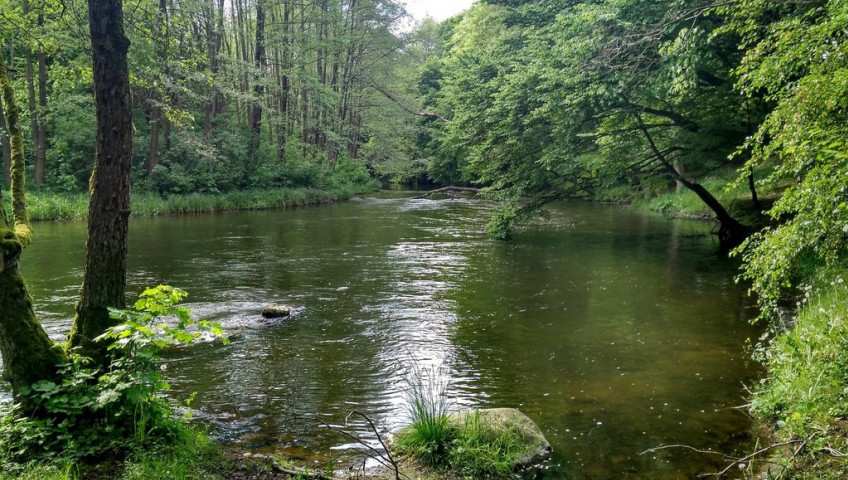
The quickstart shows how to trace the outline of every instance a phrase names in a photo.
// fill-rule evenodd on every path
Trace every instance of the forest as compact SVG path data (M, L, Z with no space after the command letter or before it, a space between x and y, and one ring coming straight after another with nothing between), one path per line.
M4 162L0 193L0 348L9 395L0 419L0 478L154 478L132 468L166 469L159 462L172 461L193 470L177 478L235 478L212 440L180 418L163 393L168 385L157 363L175 346L225 335L221 323L195 320L181 303L186 295L178 286L147 288L137 303L129 302L127 252L129 225L139 218L173 214L272 209L347 200L394 184L462 191L484 204L487 241L520 244L565 201L579 200L714 222L714 264L732 263L732 276L754 303L756 312L740 315L763 330L744 340L764 373L746 395L746 408L769 432L766 443L726 461L768 478L841 478L848 473L848 439L843 422L848 412L848 299L844 282L848 233L848 2L831 0L479 0L468 10L445 21L412 20L399 0L0 0L0 140ZM38 241L41 221L87 221L85 259L66 342L45 331L26 281L27 254ZM425 445L427 459L438 463L449 447ZM127 460L103 467L92 461L112 455ZM178 452L163 461L162 448ZM151 452L140 461L132 451Z

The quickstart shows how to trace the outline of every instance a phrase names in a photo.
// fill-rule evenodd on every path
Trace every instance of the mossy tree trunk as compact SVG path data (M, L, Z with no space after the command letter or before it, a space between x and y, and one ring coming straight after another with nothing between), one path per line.
M7 214L0 195L0 351L4 364L3 377L11 383L15 395L27 408L31 407L19 394L20 390L40 380L55 378L57 365L66 362L67 358L63 349L51 341L39 323L34 312L32 301L19 270L19 260L24 247L30 242L31 234L25 200L23 143L19 117L13 89L8 77L3 56L0 51L0 86L3 92L6 120L11 146L11 191L12 209L11 216Z
M130 212L130 174L132 154L131 98L127 59L129 44L123 26L122 0L88 0L97 124L95 164L90 183L90 199L85 268L80 299L76 307L76 317L70 336L71 346L80 348L84 354L104 363L107 357L104 347L92 340L115 323L109 316L108 307L123 308L125 304L125 293L128 223Z

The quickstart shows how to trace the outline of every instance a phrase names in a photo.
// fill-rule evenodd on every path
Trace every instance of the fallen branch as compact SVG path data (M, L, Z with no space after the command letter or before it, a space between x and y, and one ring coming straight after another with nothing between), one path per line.
M479 188L469 187L447 186L432 190L418 196L412 198L415 199L420 199L427 198L433 195L444 193L472 193L477 194L480 190Z
M791 440L773 444L763 448L759 449L752 453L743 457L735 457L711 450L702 450L686 445L674 444L676 445L665 445L656 447L643 451L638 455L643 455L667 449L685 449L699 453L719 456L731 462L720 472L698 475L701 477L721 477L728 473L734 466L743 465L763 454L775 449L791 445L799 445L795 452L795 456L807 444L802 440Z
M273 468L277 471L293 477L294 478L312 480L339 480L338 478L325 475L319 472L310 472L304 469L290 469L285 467L274 461Z

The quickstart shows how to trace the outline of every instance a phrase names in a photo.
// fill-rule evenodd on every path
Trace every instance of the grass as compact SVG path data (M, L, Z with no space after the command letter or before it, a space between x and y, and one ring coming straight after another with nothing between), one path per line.
M185 480L202 478L211 480L223 478L220 473L225 471L227 465L219 448L208 436L191 427L183 427L178 441L157 444L145 449L132 452L123 462L109 461L91 464L60 458L21 465L10 462L4 463L0 472L0 480L66 480L93 479L140 480Z
M753 413L773 426L778 441L798 441L797 446L804 446L799 451L777 456L777 466L769 468L768 478L819 479L848 479L848 462L842 456L848 452L848 344L848 287L842 277L834 275L816 291L808 290L808 300L798 311L797 323L779 335L761 352L769 369L769 376L753 393L751 407Z
M237 191L218 194L196 194L163 196L149 192L133 193L131 200L132 216L145 217L172 214L189 214L244 210L258 210L301 206L331 202L347 198L353 195L378 189L379 185L373 182L359 185L344 185L329 189L291 188ZM63 194L40 191L27 192L28 214L33 221L80 220L87 218L88 210L88 197L87 193Z
M514 472L519 453L518 448L524 436L515 428L495 428L482 421L479 412L448 416L447 385L437 369L423 370L416 368L413 373L416 381L410 382L410 415L413 422L397 434L391 448L400 455L410 457L429 468L448 471L466 478L509 478Z

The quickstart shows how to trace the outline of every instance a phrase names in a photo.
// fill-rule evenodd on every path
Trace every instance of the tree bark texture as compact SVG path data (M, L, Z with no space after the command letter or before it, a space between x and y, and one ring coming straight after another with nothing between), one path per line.
M11 169L11 154L10 141L8 133L8 129L6 123L3 102L0 102L0 149L2 149L3 163L3 179L5 184L9 185L11 181L10 173Z
M75 321L70 336L71 346L82 348L82 352L96 360L105 361L104 347L91 341L115 323L109 316L108 307L123 308L125 304L127 241L130 210L130 173L132 154L131 102L127 58L129 43L123 28L122 0L88 0L97 125L95 166L91 176L89 214L85 267L80 299L77 304Z
M7 74L3 55L0 51L0 86L3 92L6 121L9 131L11 147L12 190L11 197L13 208L11 218L6 213L4 207L0 206L0 351L4 364L3 378L10 382L17 401L21 402L28 411L35 407L18 394L23 387L27 387L40 380L53 378L56 374L56 366L67 360L63 349L51 341L37 320L33 308L32 301L19 270L19 262L22 251L29 242L31 235L25 206L23 177L24 161L23 142L15 96Z

